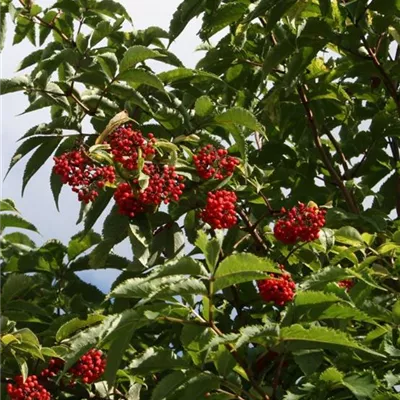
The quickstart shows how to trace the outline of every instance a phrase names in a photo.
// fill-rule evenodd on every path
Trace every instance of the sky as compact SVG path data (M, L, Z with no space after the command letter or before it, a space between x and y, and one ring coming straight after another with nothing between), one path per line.
M77 233L82 227L76 225L80 204L77 200L76 195L67 187L62 190L60 198L60 213L56 209L49 184L49 178L53 163L50 159L37 173L28 184L23 197L21 198L22 178L26 163L32 153L29 154L16 165L4 180L11 158L20 144L16 141L21 137L32 127L43 122L48 122L51 117L47 108L21 115L28 105L28 100L22 92L0 96L1 182L1 197L13 199L22 216L37 227L41 235L32 238L39 243L49 239L57 239L66 244L71 236ZM119 0L124 5L133 19L134 29L144 29L150 26L158 26L168 31L170 19L182 0ZM193 67L202 56L202 52L195 52L195 48L200 44L200 40L197 36L201 20L192 20L183 33L172 45L170 50L178 56L186 67ZM12 46L13 33L13 25L8 20L6 42L0 61L0 74L2 78L10 78L15 76L18 63L35 48L26 40L16 46ZM97 285L106 292L119 272L108 270L99 270L95 272L82 273L81 277ZM37 0L36 3L46 8L56 1ZM100 219L95 226L96 231L101 232L102 221ZM127 246L119 246L119 250L123 253L127 252ZM163 63L156 63L159 73ZM26 73L22 71L17 74Z

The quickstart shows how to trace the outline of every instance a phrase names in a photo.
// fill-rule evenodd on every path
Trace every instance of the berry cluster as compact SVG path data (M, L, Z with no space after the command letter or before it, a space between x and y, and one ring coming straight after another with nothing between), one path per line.
M40 384L36 375L31 375L24 381L22 376L17 376L14 378L15 384L7 383L7 392L11 400L25 400L27 399L32 400L36 399L41 400L50 400L51 396L49 392Z
M138 169L139 158L142 157L148 160L152 158L155 153L154 144L156 140L152 134L148 135L149 140L146 140L143 136L141 132L135 131L128 125L126 126L122 126L118 128L109 136L108 141L114 160L122 164L125 169L132 171Z
M102 167L95 165L93 161L81 150L75 150L63 154L59 157L54 157L55 164L53 169L56 174L60 175L63 183L72 186L72 190L78 194L78 200L87 203L95 200L98 195L97 189L103 188L107 181L111 183L115 181L115 169L111 166L106 166Z
M114 194L114 198L119 207L119 212L123 215L133 218L137 214L145 211L146 206L159 205L162 203L167 204L173 200L178 201L183 192L185 186L183 183L184 177L175 173L175 167L166 165L162 166L151 163L143 166L143 173L149 176L149 180L147 188L143 190L140 188L138 179L132 180L132 186L125 182L120 184L117 188Z
M200 214L201 219L208 224L214 229L229 229L237 223L235 205L237 198L236 194L233 192L225 190L220 190L208 193L206 207Z
M262 280L257 282L257 284L260 294L264 301L269 302L274 302L278 306L282 306L293 299L294 295L295 285L289 274L285 273L280 276L276 276L275 274L271 274L269 279Z
M325 217L326 211L317 207L309 207L300 202L299 205L288 211L282 208L281 213L282 217L276 222L274 229L274 234L276 239L286 244L293 244L299 241L307 242L312 241L318 238L320 229L325 225Z
M222 180L231 175L232 175L235 168L240 163L238 159L229 155L226 149L216 149L213 145L209 144L198 152L198 154L193 156L194 163L200 178L207 179L213 178L217 180Z
M106 360L103 356L102 352L96 349L92 349L81 357L78 361L69 371L75 378L81 378L82 382L89 384L95 381L104 373L106 365Z
M43 378L48 378L55 377L58 373L59 371L63 369L65 363L62 359L56 358L51 358L49 362L48 367L41 372L40 376Z
M338 284L339 287L344 288L348 291L355 285L355 281L351 279L344 279L346 280L339 281Z

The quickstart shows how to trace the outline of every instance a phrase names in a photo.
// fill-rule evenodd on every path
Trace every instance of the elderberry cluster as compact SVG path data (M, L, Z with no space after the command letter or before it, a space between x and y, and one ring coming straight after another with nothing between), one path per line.
M69 372L73 375L75 379L80 378L83 383L89 384L95 381L104 373L106 365L106 360L100 350L92 349L81 357L78 361L74 366L70 368Z
M143 166L143 173L150 177L147 188L143 190L140 187L138 179L132 181L131 185L126 182L119 184L114 194L114 198L119 207L119 212L122 214L132 218L139 213L144 212L147 206L156 206L162 203L167 204L173 200L178 201L183 192L185 186L183 183L184 177L175 173L175 167L166 165L162 166L157 164L150 163Z
M237 198L236 194L233 192L225 190L220 190L208 193L206 207L200 214L201 219L208 224L214 229L229 229L237 223L235 205Z
M50 360L47 368L41 371L40 376L43 378L48 378L55 377L63 368L65 363L62 359L56 358L55 358L50 359Z
M274 229L274 234L276 239L286 244L293 244L299 241L307 242L312 241L318 238L320 229L325 225L325 217L326 211L317 207L309 207L300 202L299 205L288 211L282 208L281 213L281 218L276 223Z
M55 164L53 169L54 173L60 175L62 182L71 186L73 191L78 193L78 200L87 203L96 199L98 195L97 189L103 188L107 182L113 183L115 180L115 169L111 166L104 166L102 167L95 165L93 161L81 150L75 150L63 154L59 157L54 157Z
M345 288L347 292L348 291L355 285L355 281L351 279L346 279L338 282L338 286L342 288Z
M7 392L11 400L35 400L33 399L42 400L50 400L51 395L44 386L40 384L36 375L29 375L25 381L22 376L17 376L14 378L15 384L7 383Z
M282 306L289 302L293 300L295 288L295 284L288 273L284 273L278 277L276 274L271 274L269 279L257 281L257 284L260 294L264 301L269 302L274 302L278 306Z
M133 130L131 126L127 125L128 126L121 126L111 133L108 139L108 143L110 146L110 151L113 156L115 162L121 163L124 168L131 171L137 170L140 156L146 160L150 159L154 156L155 152L154 144L156 140L153 134L148 135L149 140L146 140L143 136L141 132Z
M197 154L192 157L197 171L200 177L204 179L211 179L222 180L231 175L232 175L235 168L240 163L238 159L229 155L226 149L216 149L213 145L209 144L201 149Z

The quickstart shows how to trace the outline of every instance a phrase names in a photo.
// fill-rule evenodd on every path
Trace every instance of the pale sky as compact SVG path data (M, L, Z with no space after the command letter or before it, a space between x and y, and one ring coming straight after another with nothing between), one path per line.
M22 136L32 127L40 123L49 121L50 115L48 109L39 110L28 114L17 116L28 107L28 100L21 92L0 96L1 162L1 175L2 179L1 198L12 198L24 217L35 225L42 234L42 238L37 235L34 239L38 242L54 238L60 240L66 244L71 236L81 229L75 224L78 214L80 204L77 200L76 194L72 193L69 187L64 188L60 196L60 213L56 210L49 183L50 174L53 163L50 159L30 181L25 191L23 199L21 197L22 177L29 154L15 166L3 183L11 157L18 146L17 140ZM142 29L152 26L158 26L168 31L169 23L173 13L182 0L121 0L120 2L126 7L133 20L134 29ZM170 50L176 54L187 67L194 67L196 63L202 56L201 52L195 52L195 48L201 43L196 35L200 28L201 20L193 20L186 28L181 37L172 44ZM22 59L35 49L27 40L12 47L13 27L9 21L5 46L1 56L1 78L8 78L13 77L18 64ZM82 275L98 285L106 291L118 273L111 271L97 271ZM44 9L55 2L53 0L36 0ZM100 233L102 224L100 220L94 228ZM162 67L162 63L157 63L158 68Z

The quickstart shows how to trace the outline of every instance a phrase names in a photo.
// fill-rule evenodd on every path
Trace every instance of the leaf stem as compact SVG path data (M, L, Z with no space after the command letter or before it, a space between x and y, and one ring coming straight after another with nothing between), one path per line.
M251 235L257 244L259 244L264 250L268 250L268 246L267 245L262 238L257 230L252 224L243 209L238 209L238 213L248 229L248 231Z

